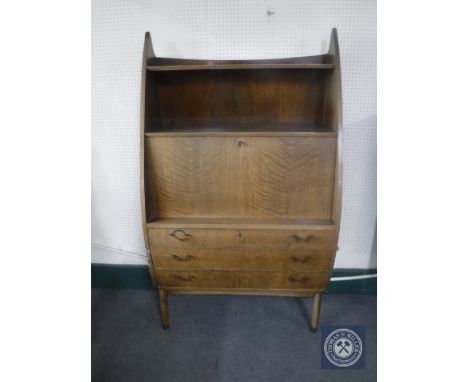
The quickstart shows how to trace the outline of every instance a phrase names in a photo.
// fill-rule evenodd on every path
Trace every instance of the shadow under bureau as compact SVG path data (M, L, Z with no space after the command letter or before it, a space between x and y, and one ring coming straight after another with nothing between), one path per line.
M236 61L174 59L155 57L149 33L145 36L142 75L141 114L141 197L144 234L152 280L159 290L163 327L169 327L168 294L227 294L314 297L311 327L315 331L318 325L321 293L326 290L334 264L340 225L342 180L341 147L342 112L340 66L337 32L333 29L328 53L324 55L284 59Z

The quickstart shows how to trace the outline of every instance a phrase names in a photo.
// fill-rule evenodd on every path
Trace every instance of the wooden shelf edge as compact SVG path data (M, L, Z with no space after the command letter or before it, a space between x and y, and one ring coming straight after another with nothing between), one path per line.
M270 136L274 137L283 136L303 136L326 137L337 137L337 132L323 124L319 123L305 122L297 123L264 122L252 123L238 122L192 121L188 120L169 123L154 124L148 127L145 133L145 137L181 137L204 136L217 136L226 137L233 136L237 137L242 136Z
M214 60L192 59L186 59L159 57L150 57L146 62L146 67L148 71L166 71L201 70L226 70L259 69L290 69L331 70L335 68L334 56L326 54L322 55L297 57L274 59L235 60Z
M166 218L148 222L146 225L148 229L158 228L197 228L240 229L280 229L303 230L309 229L320 230L335 230L335 225L331 220L321 219L245 219L198 218Z
M149 138L166 137L194 137L198 136L203 137L213 136L226 137L230 136L233 137L245 137L249 136L256 137L254 136L262 137L273 136L271 137L292 136L302 136L325 137L337 137L337 133L332 131L328 132L272 132L257 132L253 131L249 132L212 132L195 131L191 132L149 132L145 133L145 137Z
M183 65L153 65L147 66L147 71L177 71L200 70L240 70L247 69L251 70L260 69L296 69L319 70L331 70L335 68L335 64L329 63L325 63L321 64L223 64L201 65L194 64L194 65L187 64Z

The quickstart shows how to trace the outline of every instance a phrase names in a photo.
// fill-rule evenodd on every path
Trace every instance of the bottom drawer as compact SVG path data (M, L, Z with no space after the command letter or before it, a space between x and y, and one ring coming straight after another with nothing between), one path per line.
M264 289L324 289L328 282L329 276L329 272L319 272L269 271L265 272L253 271L180 271L161 269L155 269L156 278L159 286L164 288L177 287L204 288L241 288Z

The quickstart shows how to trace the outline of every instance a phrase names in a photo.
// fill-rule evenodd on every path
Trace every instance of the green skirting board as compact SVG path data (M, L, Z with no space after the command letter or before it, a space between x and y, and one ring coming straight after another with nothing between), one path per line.
M91 264L91 283L92 288L110 288L133 289L152 289L152 283L147 266L98 264ZM370 277L372 278L357 279L342 281L331 281L330 285L327 292L341 294L363 294L376 295L377 287L377 277ZM372 275L377 273L377 269L335 269L332 276L333 278L358 276L363 275Z

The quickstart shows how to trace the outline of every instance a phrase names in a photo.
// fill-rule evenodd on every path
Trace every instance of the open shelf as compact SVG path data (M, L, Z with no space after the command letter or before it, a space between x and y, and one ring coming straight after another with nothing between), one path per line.
M147 62L147 71L169 71L192 70L226 70L249 69L311 69L330 70L335 68L333 57L326 55L319 55L317 56L311 56L281 59L245 60L205 60L185 59L165 58L157 57L149 58Z
M202 228L235 229L315 229L332 230L336 228L333 221L325 219L290 219L286 218L278 219L252 219L230 218L163 218L146 223L148 228L187 228Z
M285 123L273 122L269 123L261 122L230 123L222 122L217 123L209 121L189 121L185 122L175 122L161 123L150 127L144 136L150 137L173 136L276 136L312 136L319 136L336 137L336 132L330 128L322 124L306 123Z
M320 70L316 71L301 68L296 70L219 70L155 71L146 73L146 100L145 133L172 134L185 135L189 134L228 135L239 133L273 135L288 135L292 133L297 135L326 134L336 136L335 129L328 128L333 121L329 118L330 103L326 95L330 86L333 72Z

